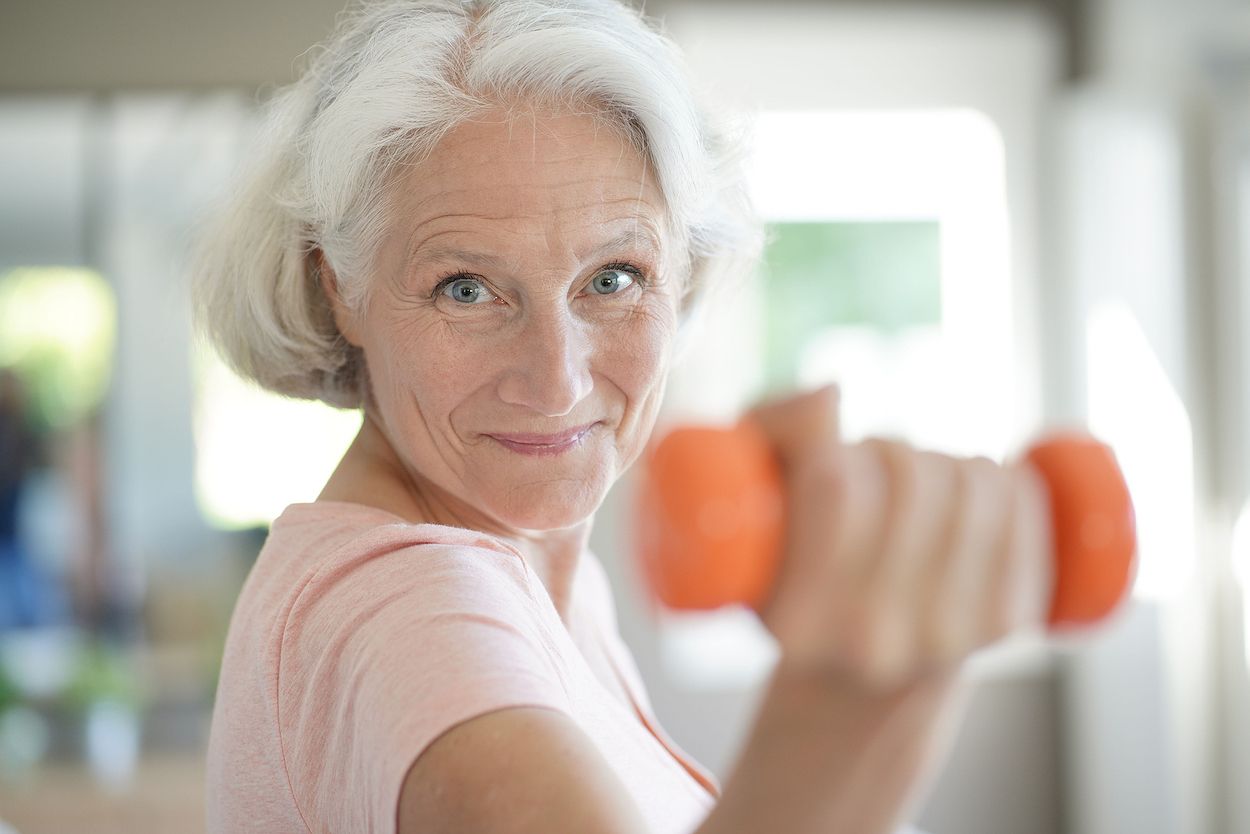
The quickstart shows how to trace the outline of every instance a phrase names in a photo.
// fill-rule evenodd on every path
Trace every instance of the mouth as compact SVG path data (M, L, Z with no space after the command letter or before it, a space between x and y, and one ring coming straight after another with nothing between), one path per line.
M597 424L590 423L555 434L516 433L486 435L510 450L523 454L538 456L558 455L576 447L583 437Z

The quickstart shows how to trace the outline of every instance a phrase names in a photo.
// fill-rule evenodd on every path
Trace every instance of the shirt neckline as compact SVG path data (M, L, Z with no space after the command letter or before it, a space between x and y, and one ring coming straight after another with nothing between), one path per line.
M327 511L334 513L348 512L357 515L367 515L380 516L390 519L391 523L416 529L433 528L462 540L479 542L483 539L493 543L499 548L524 559L519 550L495 534L468 528L429 522L412 522L393 512L363 503L338 500L321 500L310 502L299 502L288 505L274 521L272 526L295 522L298 516L314 515L319 520L325 520Z

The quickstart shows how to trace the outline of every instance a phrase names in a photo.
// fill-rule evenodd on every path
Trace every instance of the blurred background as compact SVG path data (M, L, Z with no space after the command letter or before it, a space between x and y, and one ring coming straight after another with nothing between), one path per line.
M1108 627L1082 640L1023 636L974 659L975 693L948 762L917 813L931 834L1231 834L1250 830L1250 621L1244 601L1250 570L1250 80L1250 5L1232 0L775 1L650 0L714 100L753 119L752 190L771 233L763 264L752 279L721 294L676 372L663 419L728 419L763 394L835 379L842 384L848 435L891 435L946 452L1009 459L1047 427L1088 426L1113 445L1131 483L1141 531L1140 570L1132 598ZM259 102L295 74L298 56L330 31L340 1L4 0L0 5L0 832L202 830L202 763L222 643L234 598L274 516L288 503L313 499L360 422L357 414L271 397L237 380L191 335L181 263L195 223L247 152ZM622 627L669 733L724 780L773 660L770 643L742 610L686 617L651 609L632 561L631 478L625 477L599 514L593 544L614 580Z

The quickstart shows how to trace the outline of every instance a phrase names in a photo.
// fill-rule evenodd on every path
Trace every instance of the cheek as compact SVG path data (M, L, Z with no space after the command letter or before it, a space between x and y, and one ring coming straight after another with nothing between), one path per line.
M597 353L610 359L603 367L604 374L631 399L631 408L647 409L662 392L676 331L676 314L670 309L662 308L655 310L642 310L632 316L628 324L612 333L611 343L600 346Z
M442 323L402 326L390 321L388 327L378 329L376 338L365 348L378 407L393 420L412 420L414 399L425 422L437 421L437 415L446 415L492 382L501 372L500 361L506 365L510 348L498 341L497 325L483 329L458 325L451 328ZM589 366L617 386L639 408L655 396L667 372L677 326L676 305L666 298L642 306L621 318L592 321Z
M674 305L666 304L659 309L644 311L639 317L640 321L632 352L636 358L639 374L651 379L661 378L666 374L677 330L677 313Z
M483 361L469 352L464 341L439 335L436 327L415 328L394 326L381 333L366 354L376 401L387 423L399 425L418 419L428 423L438 422L438 415L445 415L479 383L484 372Z

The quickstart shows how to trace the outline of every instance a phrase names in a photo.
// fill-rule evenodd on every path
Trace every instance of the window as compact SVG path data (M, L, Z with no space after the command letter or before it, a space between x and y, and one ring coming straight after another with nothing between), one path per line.
M206 518L216 526L228 529L263 526L279 515L288 504L314 500L360 427L362 417L358 410L343 411L318 403L292 399L271 394L236 377L214 353L205 350L195 358L196 397L195 414L196 455L195 480L197 501Z
M994 123L975 111L764 113L758 121L749 169L755 206L768 224L768 241L759 272L741 293L727 294L675 375L668 419L686 419L690 413L727 419L764 394L836 381L842 389L842 430L848 441L881 434L954 454L1007 456L1029 415L1019 413L1003 145ZM773 661L773 646L752 614L728 608L711 614L663 613L661 649L672 677L691 687L721 687L758 681Z

